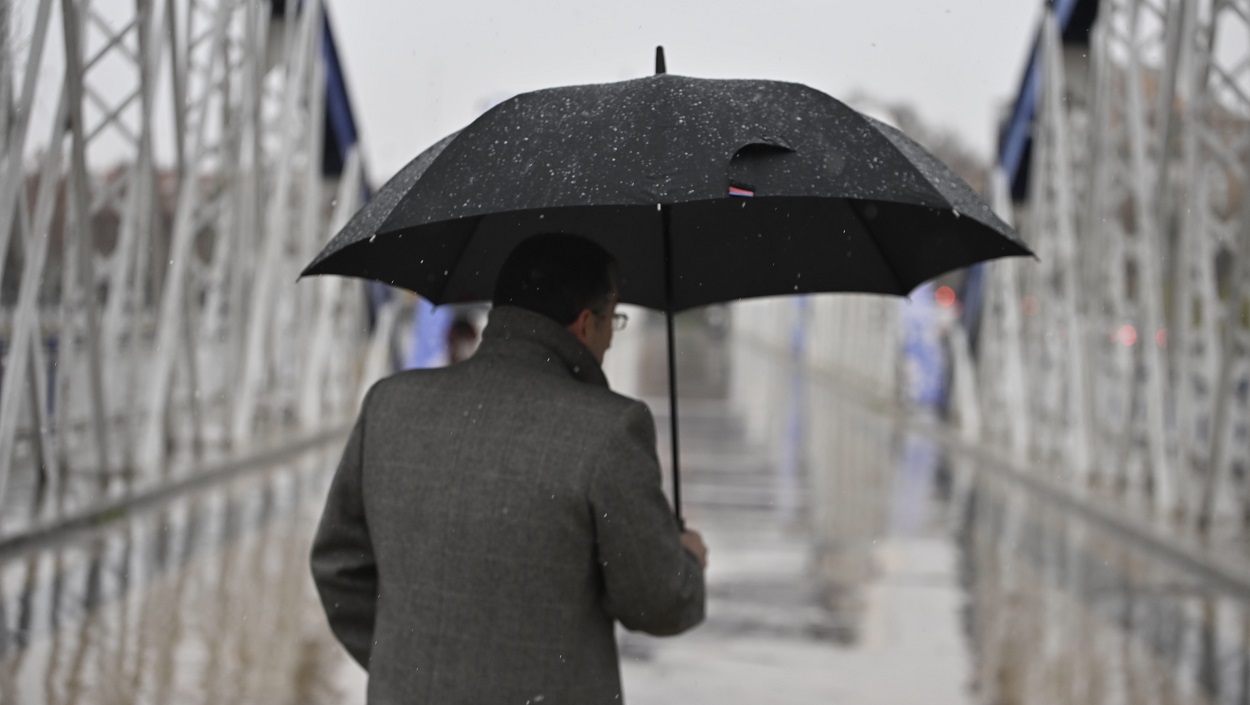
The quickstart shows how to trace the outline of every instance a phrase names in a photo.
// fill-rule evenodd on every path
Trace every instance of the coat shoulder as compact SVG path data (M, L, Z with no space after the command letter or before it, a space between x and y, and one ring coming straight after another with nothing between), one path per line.
M434 413L463 407L476 408L488 406L498 409L512 409L538 419L575 418L581 426L612 423L623 416L641 416L651 420L651 411L644 402L604 387L580 381L570 376L545 373L532 373L528 370L479 364L469 361L454 366L400 371L380 379L371 386L362 405L362 409L386 414L400 412Z

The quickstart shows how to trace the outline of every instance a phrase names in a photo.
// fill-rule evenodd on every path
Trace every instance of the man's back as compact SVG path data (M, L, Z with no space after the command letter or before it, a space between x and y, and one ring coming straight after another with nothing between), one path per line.
M613 618L632 628L663 634L680 632L703 618L703 580L697 561L679 546L677 528L661 491L652 418L644 405L606 390L598 364L554 323L518 308L494 311L481 348L470 361L444 369L401 373L379 383L370 392L335 483L314 551L314 567L331 622L353 655L369 665L371 702L620 702ZM336 584L368 577L372 563L376 593L372 631L358 627L370 609L340 604L353 592ZM345 502L343 519L361 511L367 536L353 536L332 510L336 497ZM357 565L353 549L369 552ZM345 613L336 625L334 603Z

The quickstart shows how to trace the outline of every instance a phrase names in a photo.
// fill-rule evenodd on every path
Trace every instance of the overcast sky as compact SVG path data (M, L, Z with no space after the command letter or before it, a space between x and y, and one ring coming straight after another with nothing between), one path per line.
M976 153L988 159L992 153L996 120L1004 103L1014 95L1041 15L1044 0L799 0L690 2L683 0L563 0L426 2L326 0L348 79L371 179L378 185L429 144L472 120L489 105L523 91L566 84L606 82L648 75L654 72L654 46L664 45L669 73L705 77L774 79L801 82L841 98L864 92L884 102L911 102L929 125L957 133Z

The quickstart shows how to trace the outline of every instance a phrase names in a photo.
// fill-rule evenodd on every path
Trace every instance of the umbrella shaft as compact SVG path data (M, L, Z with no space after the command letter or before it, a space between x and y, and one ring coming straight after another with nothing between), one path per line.
M668 349L668 371L670 391L670 421L672 460L672 476L674 509L679 528L684 529L684 521L681 509L681 490L679 460L678 405L675 369L675 343L673 314L670 309L666 314Z
M678 400L677 396L675 339L673 305L674 273L672 250L670 205L660 205L660 211L663 231L665 282L665 311L666 315L670 414L670 431L672 459L672 476L674 511L679 528L685 529L681 506L680 463L678 420Z

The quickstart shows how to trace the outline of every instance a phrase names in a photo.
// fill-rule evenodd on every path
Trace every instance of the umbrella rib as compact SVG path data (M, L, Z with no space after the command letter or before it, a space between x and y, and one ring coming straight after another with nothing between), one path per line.
M855 201L848 200L847 205L852 214L862 227L869 240L880 256L887 269L893 278L897 289L900 295L906 296L909 292L904 287L901 279L893 264L882 249L880 245L876 240L872 229L861 215L856 205Z
M454 277L465 261L465 254L469 249L474 240L478 234L485 220L485 215L474 216L475 221L468 235L464 238L464 242L460 251L452 261L453 263L450 267L441 288L439 292L439 298L444 299L448 289ZM442 303L451 303L445 301Z
M890 147L908 164L917 165L917 160L912 153L913 150L921 155L932 156L922 147L903 132L897 128L869 117L869 121L886 140ZM927 171L922 168L916 168L915 172L939 199L949 207L955 207L950 198L937 184ZM939 160L935 160L938 166L946 168L949 172L949 167Z

